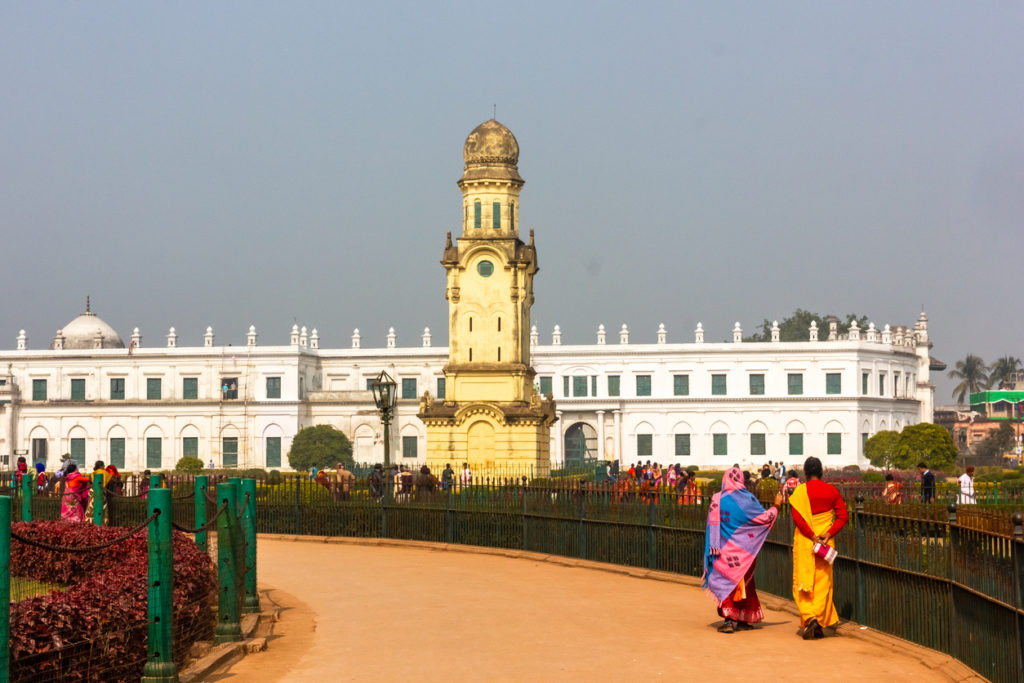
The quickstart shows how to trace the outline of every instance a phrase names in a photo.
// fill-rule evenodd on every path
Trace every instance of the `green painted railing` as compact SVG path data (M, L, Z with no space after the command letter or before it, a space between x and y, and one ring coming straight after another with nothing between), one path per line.
M479 486L452 493L399 495L392 504L374 500L357 490L350 500L336 501L320 487L299 481L287 488L259 486L256 524L258 532L407 539L519 549L699 576L702 572L707 496L698 504L684 505L674 493L621 498L609 489ZM840 616L954 656L993 681L1020 681L1024 667L1024 644L1020 643L1024 620L1024 540L1019 513L1016 517L1016 537L961 526L951 510L945 520L915 519L865 510L860 502L852 509L850 523L836 539L840 555L835 564L835 600ZM759 557L756 577L759 589L791 599L793 519L785 508Z

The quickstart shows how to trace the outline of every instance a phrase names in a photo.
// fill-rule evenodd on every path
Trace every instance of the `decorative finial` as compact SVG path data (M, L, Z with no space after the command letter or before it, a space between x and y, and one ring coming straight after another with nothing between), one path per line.
M493 106L493 112L492 117L495 121L496 119L496 103L494 103Z
M91 311L91 306L90 297L91 296L87 295L86 299L86 313L90 313Z
M534 246L534 230L532 227L530 230L530 243L529 241L530 246Z
M451 231L447 231L446 236L446 243L445 248L448 249L452 247Z

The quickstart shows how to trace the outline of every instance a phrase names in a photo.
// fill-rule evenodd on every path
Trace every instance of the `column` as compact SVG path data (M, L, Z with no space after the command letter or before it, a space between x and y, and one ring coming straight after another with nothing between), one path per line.
M596 411L597 417L597 431L599 459L603 459L606 457L605 446L605 439L604 432L605 424L604 419L605 411L601 410Z
M621 445L621 410L613 410L613 440L615 455L621 464L623 456Z
M555 457L555 463L559 466L564 466L563 442L562 437L562 420L563 412L556 410L556 420L552 432L555 439L554 449Z

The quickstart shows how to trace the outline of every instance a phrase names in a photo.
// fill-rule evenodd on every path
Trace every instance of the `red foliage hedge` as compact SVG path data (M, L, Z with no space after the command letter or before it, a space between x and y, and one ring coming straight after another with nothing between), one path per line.
M67 585L67 590L12 603L10 641L11 681L68 680L139 681L147 655L147 630L148 562L146 530L100 551L69 553L40 549L11 539L11 575ZM215 573L210 558L186 535L174 531L173 546L174 568L173 614L174 626L174 658L180 666L193 641L211 637L214 618L211 608L215 595ZM126 528L97 526L87 523L51 522L13 523L14 533L48 544L64 546L90 546L124 535Z

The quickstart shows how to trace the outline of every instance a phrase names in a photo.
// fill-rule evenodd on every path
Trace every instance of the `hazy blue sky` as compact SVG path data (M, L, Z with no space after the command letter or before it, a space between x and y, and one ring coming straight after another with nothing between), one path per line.
M4 287L0 299L0 347L11 349L21 327L39 349L92 298L94 310L126 336L139 325L146 345L164 345L168 326L176 326L180 345L196 345L211 324L219 342L241 344L249 324L256 324L263 344L285 344L292 322L318 328L325 347L348 346L353 328L360 327L365 346L383 346L388 326L395 325L401 345L417 344L424 325L445 345L447 312L440 258L446 230L460 230L462 143L470 130L493 113L515 133L521 146L521 229L535 228L540 261L534 317L546 341L557 322L567 343L592 343L599 322L612 333L628 322L634 342L652 342L662 321L672 341L690 341L699 320L712 340L726 339L737 319L748 332L764 318L781 318L795 309L865 314L878 324L911 324L925 305L937 356L951 364L968 353L1024 356L1020 290L1024 174L1024 6L1021 2L716 2L575 3L107 2L4 2L0 7L0 246ZM949 381L943 381L938 401L949 403Z

